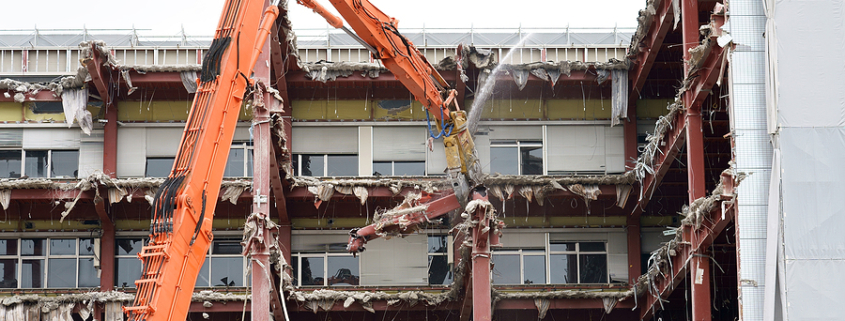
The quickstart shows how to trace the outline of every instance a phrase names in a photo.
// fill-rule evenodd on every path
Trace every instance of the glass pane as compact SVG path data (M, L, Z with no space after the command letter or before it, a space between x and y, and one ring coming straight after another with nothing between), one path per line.
M291 164L292 166L292 171L294 176L298 176L302 175L299 173L299 156L301 155L296 154L292 154Z
M26 256L42 256L45 254L46 240L44 239L21 239L21 255Z
M21 167L22 151L0 151L0 178L16 178L21 176Z
M607 256L603 254L580 255L580 267L581 279L580 283L607 283Z
M172 169L175 158L146 158L146 166L145 177L168 177Z
M41 151L27 150L25 158L25 174L30 177L46 177L47 171L47 163L48 151Z
M50 239L50 255L76 255L76 239Z
M373 176L389 176L393 175L392 162L373 162Z
M49 259L48 278L48 283L47 287L52 288L71 288L76 287L76 266L77 264L76 259L70 258L64 258L60 259Z
M224 177L244 177L244 150L240 144L236 147L233 146L230 150L228 158L224 172Z
M134 255L140 252L143 245L143 239L117 239L116 244L115 255Z
M328 155L328 171L327 176L358 176L358 155Z
M546 283L546 271L545 256L539 255L529 255L523 256L524 280L524 284L542 284Z
M425 175L425 161L408 161L406 162L395 162L394 169L394 176L421 176Z
M301 257L302 265L302 270L301 274L303 286L308 285L318 285L322 286L324 283L324 257Z
M43 288L44 264L44 259L26 259L22 261L22 277L21 288Z
M5 240L0 240L0 255L16 255L17 253L17 239L3 239Z
M290 261L291 271L292 281L294 286L298 286L299 285L298 280L298 275L299 267L298 256L291 256L291 263Z
M428 253L448 253L447 244L447 237L444 235L439 235L435 236L428 236Z
M221 286L238 287L243 286L244 270L242 257L212 257L210 260L211 275L210 279L212 286Z
M543 175L543 154L542 147L521 147L521 153L522 163L521 165L522 175Z
M254 154L253 153L253 149L248 149L247 156L247 174L248 178L253 176L253 158Z
M573 251L573 253L576 249L576 243L572 242L564 242L560 243L554 243L550 244L550 250L553 251Z
M76 178L78 173L79 151L52 151L52 170L51 177L62 178Z
M520 284L520 269L519 254L493 254L492 259L494 268L493 269L493 284Z
M577 264L576 255L572 254L552 254L550 257L550 266L551 278L550 283L554 284L577 283Z
M79 242L79 255L93 255L94 253L94 240L92 239L80 239Z
M98 271L94 267L94 258L83 258L85 257L79 259L79 287L96 287L100 285L100 279L98 276Z
M350 255L348 256L328 256L328 273L331 275L328 279L328 286L337 285L359 285L359 278L360 276L359 271L358 258Z
M443 255L430 255L428 260L429 268L428 272L429 282L430 285L447 285L451 284L453 280L453 276L449 265L447 256Z
M605 251L605 243L603 242L581 242L580 244L579 242L580 249L578 249L582 252L596 252L600 251L601 252Z
M0 288L17 288L17 259L0 259L0 277Z
M213 245L212 254L235 254L239 255L242 254L242 247L239 241L214 241Z
M490 147L490 173L497 173L505 175L517 175L519 170L518 165L518 160L517 147Z
M124 258L115 258L115 285L119 288L123 287L128 288L134 288L135 286L134 282L139 279L142 273L142 262L136 257L128 257Z
M299 174L302 176L324 176L324 155L301 155L301 161L302 173Z
M204 261L197 278L197 280L195 284L196 287L210 287L208 266L210 259L211 258L206 258Z

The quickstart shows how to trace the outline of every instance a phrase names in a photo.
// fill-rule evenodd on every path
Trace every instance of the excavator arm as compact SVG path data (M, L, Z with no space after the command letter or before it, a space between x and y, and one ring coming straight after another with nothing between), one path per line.
M460 107L456 98L456 92L418 50L415 45L397 30L398 21L384 13L367 0L329 0L352 28L354 33L342 25L344 21L330 13L314 0L297 0L297 2L313 10L327 20L333 27L342 29L372 52L382 63L414 96L436 120L436 127L439 133L431 135L436 138L443 135L447 161L447 172L459 201L465 203L470 191L480 180L481 172L472 136L466 125L466 114Z
M186 319L195 283L212 239L211 225L224 171L245 91L250 82L249 78L262 47L279 12L276 5L271 5L265 10L265 1L245 0L227 0L213 41L203 60L201 77L198 81L198 88L171 172L154 197L149 242L138 255L143 264L141 279L136 281L137 293L133 306L124 308L131 321L169 321Z
M428 133L435 138L443 135L447 166L447 173L454 192L429 202L414 201L425 210L386 217L372 225L351 231L347 250L356 253L364 250L364 244L371 239L390 234L407 234L413 232L418 224L434 219L466 204L471 190L479 186L481 172L472 136L466 124L466 113L461 110L456 98L456 92L418 50L415 45L397 30L398 21L384 13L367 0L329 0L355 32L353 33L343 25L343 20L333 15L314 0L297 0L298 3L309 8L326 19L330 25L343 30L371 51L394 76L404 85L435 119L438 134ZM404 204L396 209L401 212L401 208Z

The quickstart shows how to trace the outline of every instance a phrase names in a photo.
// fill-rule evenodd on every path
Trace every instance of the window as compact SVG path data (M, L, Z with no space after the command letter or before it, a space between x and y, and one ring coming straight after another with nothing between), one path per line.
M426 166L425 161L375 161L373 164L373 176L424 176Z
M245 258L242 254L242 247L239 240L214 240L207 257L199 273L196 284L197 287L244 287L246 275L245 270L246 262Z
M94 267L94 240L89 238L33 238L29 239L6 239L0 240L0 269L2 276L0 283L0 288L64 288L95 287L99 286L99 278Z
M511 250L494 251L492 258L494 267L493 271L493 284L545 284L547 279L546 266L546 253L544 249L517 249Z
M358 257L354 257L348 253L295 253L292 257L292 265L295 285L304 286L354 286L360 284L360 270Z
M552 242L549 247L550 274L551 282L556 284L569 283L608 283L608 266L606 246L606 242Z
M141 250L144 244L148 241L143 238L122 238L115 241L115 285L119 288L135 288L135 281L139 279L142 273L142 263L137 255Z
M20 177L23 170L22 155L22 151L18 150L0 150L0 178L16 178Z
M167 177L171 172L176 157L148 157L146 160L145 177Z
M252 143L245 142L241 143L234 143L230 149L229 155L224 173L224 177L251 177L253 172L253 148Z
M296 175L301 176L358 176L358 156L347 154L295 154L293 157L293 167Z
M453 280L452 265L449 261L448 252L449 241L446 235L436 235L432 236L428 236L428 279L430 285L447 285L451 284Z
M543 175L543 156L542 141L499 140L501 141L491 141L490 152L490 172L508 175Z
M36 178L76 178L78 173L79 157L79 150L25 150L23 151L3 151L0 155L0 176L7 177L21 177L18 173L22 172L29 177ZM21 160L24 164L21 168Z

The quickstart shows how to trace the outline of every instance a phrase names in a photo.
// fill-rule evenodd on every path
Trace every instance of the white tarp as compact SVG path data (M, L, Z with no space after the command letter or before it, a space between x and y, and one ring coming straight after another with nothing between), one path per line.
M627 119L628 95L628 70L612 70L612 104L611 127L621 123L621 119Z
M841 63L845 49L845 15L845 1L786 1L777 1L774 13L774 29L776 33L776 55L770 58L776 59L777 108L778 124L782 127L828 127L845 126L845 81L845 64Z

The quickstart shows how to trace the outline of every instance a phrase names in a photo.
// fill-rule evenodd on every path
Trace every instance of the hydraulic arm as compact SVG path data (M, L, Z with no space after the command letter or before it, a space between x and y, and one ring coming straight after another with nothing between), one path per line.
M313 10L325 18L333 27L342 29L369 49L420 102L436 120L437 133L429 133L436 138L443 136L447 160L447 173L452 182L455 195L462 204L466 203L470 188L475 186L480 180L481 172L471 133L467 129L465 112L461 110L456 98L456 93L443 78L418 50L412 42L399 33L397 20L387 15L366 0L331 0L332 4L349 24L355 33L344 27L341 19L333 15L313 0L297 0L297 2Z
M133 306L125 309L131 321L166 321L186 319L195 283L212 239L211 224L231 143L245 91L260 51L278 14L277 5L271 5L265 10L265 1L227 0L213 41L203 61L198 87L172 170L154 198L149 242L138 255L143 264L142 277L136 281L137 293Z

